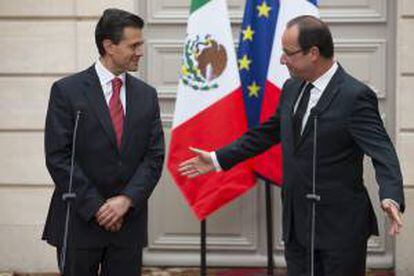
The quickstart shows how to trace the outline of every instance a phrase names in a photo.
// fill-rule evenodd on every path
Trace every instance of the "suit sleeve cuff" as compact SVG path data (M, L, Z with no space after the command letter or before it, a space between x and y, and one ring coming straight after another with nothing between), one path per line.
M78 206L78 212L82 218L86 221L90 221L93 219L100 208L105 202L103 199L99 198L100 199L94 200L91 199L84 203L80 208Z
M215 169L215 171L220 172L218 171L222 171L222 167L220 165L218 161L217 156L215 151L211 152L210 151L210 156L214 165Z
M398 203L394 200L389 198L386 198L382 200L382 202L383 204L388 202L392 203L395 207L397 207L398 210L400 210L400 204Z

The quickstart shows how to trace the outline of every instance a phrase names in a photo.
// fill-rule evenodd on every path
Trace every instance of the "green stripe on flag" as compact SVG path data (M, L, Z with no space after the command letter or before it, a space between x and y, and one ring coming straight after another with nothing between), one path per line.
M198 9L205 4L210 1L212 0L192 0L191 3L190 14L194 12L194 11Z

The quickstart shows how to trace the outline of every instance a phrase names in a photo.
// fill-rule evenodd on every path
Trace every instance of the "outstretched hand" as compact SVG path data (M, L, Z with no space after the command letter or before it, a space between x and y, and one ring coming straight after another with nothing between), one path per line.
M399 211L397 207L392 203L388 201L389 202L382 202L381 206L385 213L387 213L387 214L391 221L391 226L389 232L390 235L394 236L400 233L400 231L403 225L401 216Z
M209 152L199 149L190 147L189 150L196 154L196 156L185 161L180 164L178 170L179 171L181 175L186 176L190 178L193 178L199 175L207 173L214 170L214 165Z

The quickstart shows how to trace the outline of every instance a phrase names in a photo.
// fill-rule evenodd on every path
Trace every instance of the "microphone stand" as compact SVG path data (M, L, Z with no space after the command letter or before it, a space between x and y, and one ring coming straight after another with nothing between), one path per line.
M68 245L69 225L71 209L72 202L76 199L76 193L72 192L73 180L74 166L75 156L76 142L77 132L80 116L82 112L79 109L76 113L76 117L73 135L72 139L71 162L70 167L69 184L68 191L62 195L62 199L66 204L66 216L64 232L63 243L61 252L60 257L60 270L63 276L65 274L66 258Z
M314 276L315 270L314 272L315 246L315 231L316 209L316 203L321 199L320 195L316 195L316 178L317 168L316 164L317 160L317 136L318 116L316 110L312 109L311 114L313 113L314 131L313 153L312 176L312 193L306 195L306 198L312 202L311 233L311 256L310 260L311 264L311 276Z

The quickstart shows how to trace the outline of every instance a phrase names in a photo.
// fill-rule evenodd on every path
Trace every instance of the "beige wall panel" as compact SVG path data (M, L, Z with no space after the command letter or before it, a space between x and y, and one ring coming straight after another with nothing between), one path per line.
M40 240L43 229L43 225L0 225L0 270L3 271L46 272L56 272L58 271L56 263L56 253L53 247L49 246L46 242Z
M184 0L159 0L157 1L147 1L147 7L148 21L151 23L182 23L187 21L189 13L189 5L190 1ZM244 6L245 1L239 0L228 0L227 3L230 18L234 21L239 21L240 23L243 14Z
M385 22L387 10L386 7L386 0L351 0L347 1L337 0L322 0L320 3L322 17L327 20L332 22ZM147 1L147 11L149 23L183 23L188 19L189 1L181 0L161 0L159 1ZM230 0L227 1L230 17L232 21L239 22L242 20L245 2L241 0Z
M99 54L95 42L95 28L97 23L97 19L95 20L88 20L77 22L77 28L78 38L76 47L77 51L77 72L91 66L91 64L95 62L99 56Z
M397 237L396 242L396 276L410 276L414 275L414 268L413 255L414 241L413 237L414 229L414 220L412 219L414 216L414 209L408 206L414 206L414 190L411 188L407 188L405 191L405 197L407 208L404 214L404 225L401 234Z
M413 33L414 27L414 18L412 19L406 19L402 20L398 30L399 34L399 40L397 45L399 50L398 52L400 68L399 69L402 74L409 73L414 73L414 50L413 52L414 46L414 37Z
M52 183L46 168L44 158L43 133L39 132L2 132L0 135L0 161L0 184L15 184L40 185Z
M160 90L158 90L160 107L162 111L161 118L163 123L163 127L166 128L171 128L172 126L173 117L175 106L175 94L168 92L165 93Z
M402 170L404 182L405 186L414 186L414 154L413 156L414 150L414 133L406 132L408 133L398 133L398 149Z
M405 77L400 77L400 91L396 91L399 93L398 101L399 99L399 106L398 110L400 119L399 124L400 128L406 130L408 129L413 130L414 128L414 115L413 111L414 103L413 89L414 85L414 76L409 76Z
M380 236L371 236L368 243L368 252L374 252L378 254L384 254L386 249L387 238L388 238L385 234L386 224L382 210L380 209L379 194L379 187L375 177L375 172L373 167L371 158L365 155L364 162L364 183L369 193L371 201L374 207L374 211L375 211L378 222L379 232ZM391 266L392 262L392 256L388 251L389 257L388 255L389 260L388 262Z
M175 100L179 77L180 77L180 71L182 55L182 45L179 40L149 40L146 45L147 49L147 53L145 58L147 61L147 79L149 83L157 88L159 94L161 110L165 116L166 124L163 126L168 126L174 112L175 104Z
M44 224L46 218L53 187L30 187L26 186L22 187L4 186L0 186L0 209L4 211L0 220L0 226L19 226L42 225Z
M0 23L0 31L1 35L0 42L0 51L3 57L0 66L0 74L26 74L24 73L39 74L64 73L74 71L76 63L75 42L76 38L75 29L76 25L68 21L40 22L32 21L26 22L9 21Z
M275 256L276 254L275 260L277 266L286 266L283 253L284 248L282 223L282 212L281 191L281 187L274 186L272 190L273 195L273 199L272 201L274 217L273 223L274 233L274 238L275 242L273 248ZM266 213L265 205L265 201L264 199L260 201L261 209L260 211L263 215L263 219L265 219L265 211ZM260 192L263 196L265 193L265 187L264 182L261 182L262 188ZM266 236L262 236L264 241ZM262 235L266 235L264 231ZM265 231L265 229L261 230Z
M410 0L398 1L398 16L408 18L398 20L397 39L397 48L396 52L397 60L397 72L401 74L397 78L397 94L396 111L398 120L396 124L398 126L397 133L397 149L399 153L403 174L405 189L406 210L404 214L404 225L402 233L396 238L395 259L395 270L397 276L409 276L414 275L414 265L412 255L414 244L414 237L413 239L414 227L413 212L411 207L414 203L414 158L412 153L414 152L414 133L411 131L414 126L412 113L414 102L412 90L414 83L414 55L413 51L414 45L414 37L412 31L414 27L414 2Z
M0 130L43 130L44 126L45 118L51 85L56 78L38 77L0 77Z
M124 9L132 12L136 12L137 1L131 0L86 0L88 1L82 0L72 0L76 3L77 15L82 16L90 16L99 17L102 13L104 9L111 8L115 8Z
M179 41L160 41L150 40L147 44L147 50L148 54L147 57L149 61L147 68L148 70L148 82L164 92L169 91L171 92L176 91L180 75L180 71L182 56L182 43Z
M337 39L335 42L337 60L341 63L348 72L372 88L377 94L379 98L384 98L386 91L386 78L384 78L386 71L386 49L384 40L345 40Z
M322 18L330 22L385 22L387 9L386 8L386 0L349 0L345 1L341 0L321 0L319 3Z
M74 0L35 0L37 1L29 0L21 0L17 1L0 1L0 16L11 17L37 17L39 16L44 17L51 16L55 17L60 16L73 16L75 11Z
M410 0L401 0L401 6L402 16L414 16L414 1Z

